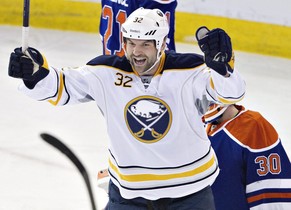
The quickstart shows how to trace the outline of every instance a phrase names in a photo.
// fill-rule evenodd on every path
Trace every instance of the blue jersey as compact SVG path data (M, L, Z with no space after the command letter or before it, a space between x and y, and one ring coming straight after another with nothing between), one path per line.
M242 106L236 106L241 111L236 117L218 125L208 125L207 130L212 145L216 153L218 160L220 169L220 174L212 186L216 206L217 210L259 210L257 209L272 210L278 209L285 210L291 210L291 164L276 131L270 123L257 112L251 111L246 111Z
M102 14L101 14L99 31L101 36L103 47L103 54L110 55L115 54L119 56L123 56L124 52L122 48L122 38L120 29L121 25L125 22L126 18L135 10L140 7L151 9L157 8L164 12L167 17L168 17L170 28L167 41L167 46L168 50L175 50L174 34L175 28L175 11L177 4L177 0L102 0Z

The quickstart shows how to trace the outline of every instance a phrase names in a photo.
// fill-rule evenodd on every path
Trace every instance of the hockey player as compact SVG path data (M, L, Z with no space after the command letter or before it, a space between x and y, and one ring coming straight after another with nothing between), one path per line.
M218 159L220 169L220 173L212 186L216 208L218 210L255 210L259 209L264 210L291 210L291 165L280 139L274 127L258 112L247 110L242 106L236 105L213 105L204 117L204 121L208 123L207 132Z
M149 9L153 9L157 8L161 10L167 17L169 22L170 28L169 33L167 39L167 49L176 51L174 38L175 26L175 10L177 6L177 0L121 0L101 0L102 8L102 12L100 20L99 31L101 38L103 46L103 54L110 55L116 54L123 57L124 53L122 45L122 41L121 26L129 15L135 10L141 7Z
M207 137L201 117L206 109L205 105L213 101L227 103L234 103L241 100L245 93L245 83L238 71L233 69L232 48L229 36L221 29L215 29L210 31L205 27L199 28L196 33L201 48L205 56L205 64L202 56L190 53L180 54L170 51L165 52L166 44L166 38L169 32L169 27L166 16L158 9L141 9L135 11L130 15L122 26L125 56L121 57L114 55L102 55L93 59L83 66L75 70L60 70L49 66L44 56L35 49L30 48L23 54L20 48L16 48L10 57L9 70L9 76L24 79L19 88L23 93L37 100L48 101L57 106L94 101L102 112L106 120L109 139L109 171L110 176L108 209L128 210L133 209L185 209L214 210L214 202L210 186L214 181L219 172L215 154ZM211 67L210 71L207 66Z

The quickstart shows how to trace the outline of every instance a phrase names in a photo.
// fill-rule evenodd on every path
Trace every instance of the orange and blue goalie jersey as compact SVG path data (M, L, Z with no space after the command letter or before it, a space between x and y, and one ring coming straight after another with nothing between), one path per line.
M151 9L157 8L161 10L167 17L169 21L170 30L168 36L167 42L167 46L168 50L175 50L174 36L175 26L175 11L177 4L177 0L102 0L102 14L101 14L99 30L101 36L103 47L103 54L107 55L111 55L115 54L119 56L123 56L124 52L122 48L122 35L120 29L121 25L125 22L126 19L132 12L140 7Z
M256 210L260 209L269 210L273 210L277 209L284 210L291 210L291 165L280 139L276 131L270 123L257 112L246 110L241 106L236 106L240 111L238 115L234 118L218 125L212 124L208 124L207 131L212 145L216 153L218 160L220 169L220 174L212 186L217 210Z

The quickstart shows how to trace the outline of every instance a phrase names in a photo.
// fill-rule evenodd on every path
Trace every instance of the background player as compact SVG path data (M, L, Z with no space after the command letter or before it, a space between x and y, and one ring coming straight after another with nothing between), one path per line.
M122 1L110 0L101 0L102 7L102 11L100 20L99 33L100 33L103 46L103 54L110 55L115 54L119 56L123 56L124 52L122 47L122 43L121 26L129 15L135 10L140 7L151 9L157 8L161 10L167 17L169 22L170 28L169 33L167 39L167 49L176 51L174 38L175 26L175 10L177 6L177 0L126 0Z
M227 106L214 104L204 116L204 120L207 124L207 132L218 159L220 169L220 173L212 186L216 208L218 210L248 210L252 209L277 210L291 210L291 165L280 139L275 129L260 113L246 109L242 106L236 105L231 105Z

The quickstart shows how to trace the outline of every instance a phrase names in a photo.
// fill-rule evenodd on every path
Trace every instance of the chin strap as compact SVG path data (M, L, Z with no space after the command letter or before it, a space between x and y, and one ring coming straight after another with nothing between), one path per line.
M155 66L160 60L162 55L162 53L157 53L161 55L158 56L157 54L157 60L155 62L150 68L143 72L144 73L146 73L152 70Z

